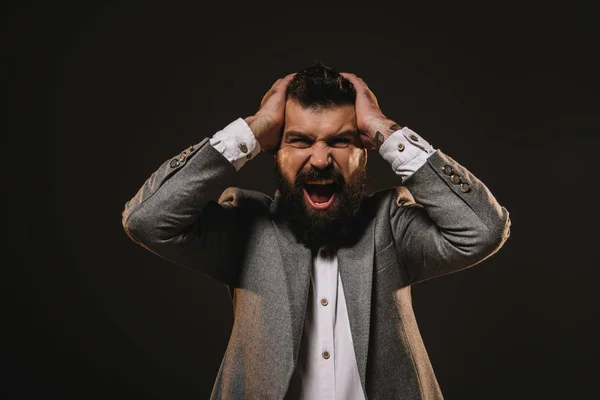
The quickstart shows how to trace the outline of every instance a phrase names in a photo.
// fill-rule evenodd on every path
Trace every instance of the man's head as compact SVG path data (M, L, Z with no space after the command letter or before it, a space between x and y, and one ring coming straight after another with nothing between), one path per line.
M286 96L285 123L280 147L276 153L274 163L279 190L283 198L288 217L301 232L302 240L311 245L320 245L347 233L365 195L367 152L362 145L356 126L355 104L356 92L351 82L321 63L315 65L298 72L287 87Z

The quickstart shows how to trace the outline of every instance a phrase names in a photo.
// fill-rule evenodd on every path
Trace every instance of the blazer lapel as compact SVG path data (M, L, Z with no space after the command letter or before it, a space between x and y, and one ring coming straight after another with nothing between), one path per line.
M286 284L287 298L289 302L291 331L293 340L293 361L295 366L302 336L302 330L308 297L311 271L312 255L311 250L298 241L288 224L284 219L274 218L273 223L278 234L277 238L282 260L282 267L284 274ZM280 200L280 196L276 194L272 207L273 214L276 214Z
M358 370L363 387L366 391L366 385L365 381L370 327L371 297L374 262L374 228L372 223L367 223L362 234L355 243L338 248L338 265L344 290Z

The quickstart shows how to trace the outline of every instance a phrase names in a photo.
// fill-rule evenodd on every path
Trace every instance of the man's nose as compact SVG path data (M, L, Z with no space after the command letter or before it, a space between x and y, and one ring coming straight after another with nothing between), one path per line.
M310 162L313 167L320 169L324 169L332 162L331 157L330 148L327 144L320 142L314 144Z

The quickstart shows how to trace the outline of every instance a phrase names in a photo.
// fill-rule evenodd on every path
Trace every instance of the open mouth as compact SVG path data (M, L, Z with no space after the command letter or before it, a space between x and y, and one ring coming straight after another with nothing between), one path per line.
M318 180L313 180L305 183L304 188L305 197L311 206L316 209L326 209L333 203L337 189L337 185L333 179L322 179Z

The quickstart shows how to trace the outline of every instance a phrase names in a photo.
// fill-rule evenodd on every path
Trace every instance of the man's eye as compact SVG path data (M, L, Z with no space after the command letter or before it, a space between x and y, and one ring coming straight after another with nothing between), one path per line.
M332 144L335 145L343 146L347 144L351 143L350 139L346 138L337 138L332 141Z
M309 144L310 144L310 141L306 139L299 138L295 138L290 140L290 143Z

